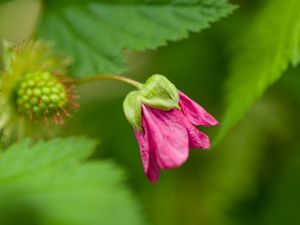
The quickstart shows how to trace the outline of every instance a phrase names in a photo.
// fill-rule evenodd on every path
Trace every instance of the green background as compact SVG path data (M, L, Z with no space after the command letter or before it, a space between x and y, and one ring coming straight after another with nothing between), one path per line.
M263 97L256 102L238 125L233 128L223 141L210 151L192 150L188 162L178 169L163 172L160 181L154 186L144 177L137 143L132 129L125 119L122 109L122 101L131 88L119 83L105 81L83 86L79 89L81 107L63 128L62 135L82 135L102 141L93 157L112 159L124 168L128 177L127 182L139 201L148 224L161 225L240 225L255 224L259 225L300 224L299 208L300 196L300 144L299 139L300 103L300 66L287 70L282 78L265 93ZM227 18L221 20L199 34L192 33L189 38L176 42L171 42L166 46L155 50L139 53L125 52L129 61L130 77L143 82L151 75L157 73L164 74L181 90L198 102L217 118L221 120L224 110L224 82L228 76L229 64L232 56L230 49L232 39L244 29L244 22L259 8L262 1L241 0L232 2L239 5L239 9ZM0 37L17 43L30 35L36 21L39 11L38 3L34 1L21 1L0 6ZM212 138L216 137L218 127L203 128Z

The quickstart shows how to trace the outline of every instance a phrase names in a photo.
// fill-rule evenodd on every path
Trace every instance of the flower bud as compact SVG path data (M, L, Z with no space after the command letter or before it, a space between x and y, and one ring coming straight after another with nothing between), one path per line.
M2 109L0 113L0 130L2 134L2 139L17 139L27 135L35 136L35 134L39 134L44 135L42 130L48 131L49 124L62 124L64 117L70 116L70 111L78 107L74 99L74 85L72 79L66 76L66 69L71 60L54 53L52 44L45 41L26 41L18 45L13 45L7 42L4 43L4 69L1 73L0 82L0 108ZM44 125L47 129L42 129Z
M174 108L179 108L178 104L179 100L179 94L177 89L174 84L169 81L166 77L158 74L155 74L150 77L143 86L141 90L141 95L143 100L142 100L144 104L154 108L165 110L168 110Z
M58 116L65 111L68 106L69 102L69 96L73 94L68 91L68 85L59 79L59 77L53 75L47 72L39 71L29 72L24 75L20 77L20 80L16 86L16 102L15 102L18 112L23 115L28 116L31 120L35 119L39 119L42 117L52 117L56 115Z
M179 94L174 84L173 84L165 77L159 74L155 74L150 77L145 83L140 90L130 92L126 97L124 101L123 106L124 113L127 119L132 126L137 130L141 130L141 110L142 104L149 106L153 108L164 110L169 110L175 108L180 109L179 104Z

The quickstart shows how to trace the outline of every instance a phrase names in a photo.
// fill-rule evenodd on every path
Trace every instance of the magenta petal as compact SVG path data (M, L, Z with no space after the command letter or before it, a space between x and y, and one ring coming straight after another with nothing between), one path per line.
M186 128L184 123L184 119L183 115L180 110L174 109L166 111L150 108L143 105L143 115L145 119L148 132L149 132L149 148L155 151L156 155L157 162L160 167L164 169L174 168L180 166L187 160L189 152L188 151L188 136Z
M200 131L195 127L188 121L187 120L186 128L188 132L189 140L189 147L192 148L197 148L206 149L210 148L210 141L208 136L202 132Z
M197 103L188 97L183 93L179 92L180 99L179 102L181 109L183 113L190 122L195 125L208 126L213 126L218 124L218 121L211 115L202 107Z
M154 184L155 183L159 180L160 176L160 169L155 160L154 152L151 152L149 148L147 131L144 131L144 134L136 130L134 130L136 137L138 141L140 152L141 157L143 165L145 175L146 175L150 182Z

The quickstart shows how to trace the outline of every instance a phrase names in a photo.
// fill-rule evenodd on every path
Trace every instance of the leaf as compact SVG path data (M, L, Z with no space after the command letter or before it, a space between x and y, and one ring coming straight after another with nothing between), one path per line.
M124 49L139 51L147 49L154 49L162 45L166 45L167 41L176 41L187 37L189 32L198 32L205 28L209 27L210 23L215 21L229 14L235 8L231 5L227 4L225 0L154 0L125 1L117 0L108 1L102 0L84 0L70 1L49 0L45 2L45 13L39 26L38 35L44 38L55 40L58 44L58 48L73 56L75 63L72 71L74 76L81 77L98 73L118 74L126 71L126 61L123 55Z
M109 162L99 161L91 161L83 163L90 155L95 146L95 142L84 138L73 137L64 139L57 139L32 145L28 140L19 144L15 144L0 155L0 224L24 224L87 225L91 225L104 224L108 225L127 224L143 224L143 220L138 213L137 207L130 194L120 182L123 176L120 170L113 164ZM21 218L19 219L12 215L17 215Z
M142 99L139 91L133 91L129 93L128 93L124 100L123 105L123 109L125 116L130 124L136 129L140 131L141 131L141 115Z
M0 0L0 4L5 3L13 0Z
M281 77L291 62L294 66L299 63L300 47L300 15L299 11L300 5L300 0L289 0L285 1L277 0L269 0L256 15L253 16L253 20L249 25L245 25L247 29L234 41L238 43L235 49L235 56L231 65L230 76L227 83L227 89L228 93L226 97L227 106L221 129L217 138L216 142L219 142L229 131L244 115L248 109L266 90L272 84Z
M300 177L300 160L299 147L298 145L294 151L289 151L289 155L287 160L277 166L280 170L274 173L272 177L275 182L271 183L271 185L268 185L266 190L268 194L266 199L264 202L262 209L260 222L255 224L268 225L295 224L300 224L299 204L300 198L299 191L300 185L299 181Z
M142 100L143 103L151 107L160 109L165 110L169 110L173 108L179 108L179 94L177 89L173 83L172 83L165 77L162 75L156 74L148 78L140 92L141 92Z

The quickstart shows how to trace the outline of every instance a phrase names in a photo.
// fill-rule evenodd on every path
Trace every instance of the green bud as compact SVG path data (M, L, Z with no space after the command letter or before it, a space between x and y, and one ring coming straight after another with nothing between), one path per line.
M46 114L50 116L59 110L63 109L68 103L68 96L66 88L55 76L48 73L40 71L25 73L17 87L16 93L17 95L16 103L20 112L26 115L30 115L30 112L34 112L36 118ZM41 84L45 84L42 87Z
M125 98L123 104L123 109L125 116L131 125L135 128L140 131L141 129L141 113L142 99L140 95L140 91L131 91Z
M0 116L1 120L0 122L1 138L0 143L2 147L28 136L32 136L34 140L42 136L49 136L48 127L54 124L61 124L64 118L69 117L73 110L78 107L73 97L74 85L71 78L67 78L68 67L71 61L66 57L61 54L57 54L53 43L43 40L28 40L18 44L14 44L4 41L3 46L4 54L2 58L2 67L0 79ZM59 97L58 102L53 102L50 98L51 94L55 94ZM51 87L57 87L58 93L51 93Z
M169 110L175 108L180 109L179 104L179 93L176 87L165 77L157 74L150 77L141 88L137 91L133 91L128 94L124 100L123 105L123 109L125 116L131 125L136 129L140 131L142 130L141 117L142 108L142 104L146 105L150 107L159 109L164 110Z
M156 75L152 75L146 82L143 86L141 90L140 90L142 98L142 101L144 104L154 108L162 109L163 110L167 110L175 108L179 108L179 94L177 89L174 84L173 84L165 77L161 75L157 74Z

